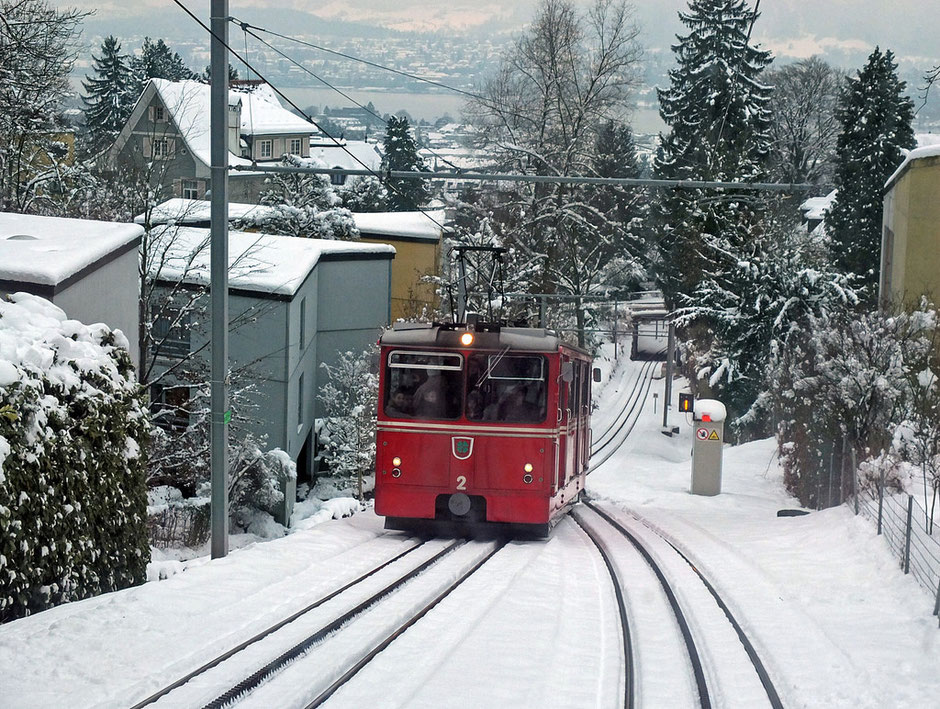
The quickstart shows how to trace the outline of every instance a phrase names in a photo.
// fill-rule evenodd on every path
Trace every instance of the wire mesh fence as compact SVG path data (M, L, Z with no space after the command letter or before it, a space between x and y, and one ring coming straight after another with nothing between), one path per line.
M905 574L910 574L926 589L934 595L933 614L938 616L938 627L940 627L940 526L933 524L929 514L912 495L887 490L882 480L875 488L859 491L855 501L856 514L860 513L871 519L877 526L878 532L897 556L899 565Z

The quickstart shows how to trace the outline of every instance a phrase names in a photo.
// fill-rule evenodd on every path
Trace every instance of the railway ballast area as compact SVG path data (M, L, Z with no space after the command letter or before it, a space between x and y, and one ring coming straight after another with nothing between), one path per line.
M235 551L222 560L195 559L166 580L68 605L0 626L0 706L7 707L534 707L929 707L940 694L940 636L927 594L898 572L896 561L869 525L843 507L798 517L777 517L776 511L797 504L784 493L773 440L726 448L722 494L708 499L689 495L691 425L674 415L680 435L662 436L661 364L624 360L605 362L605 382L598 390L587 500L559 523L548 540L472 540L423 537L383 530L382 520L369 510Z

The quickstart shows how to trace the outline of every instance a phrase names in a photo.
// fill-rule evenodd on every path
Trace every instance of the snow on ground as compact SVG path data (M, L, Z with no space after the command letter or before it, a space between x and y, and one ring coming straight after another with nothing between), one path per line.
M674 539L712 579L755 642L788 707L940 707L940 636L930 594L899 572L897 562L866 520L841 507L798 517L777 518L776 510L798 506L783 488L773 440L725 448L722 494L713 498L689 495L691 424L682 416L671 416L682 433L672 438L661 435L662 413L650 396L641 422L621 450L589 476L588 491L597 499L638 514ZM292 534L272 541L252 542L221 560L176 561L166 580L64 606L0 627L0 704L4 707L124 707L219 651L246 638L393 551L402 541L399 535L381 536L381 520L368 510L347 519L321 520L353 511L352 502L300 505ZM334 696L330 706L357 706L366 699L382 707L432 706L462 707L471 692L474 706L527 707L607 706L588 701L603 674L611 674L616 642L598 637L598 622L608 611L603 604L591 606L588 624L576 622L589 608L571 604L595 586L593 604L607 598L596 558L580 559L589 553L582 537L566 522L548 542L518 543L493 561L508 567L483 577L478 597L464 594L444 604L408 632L398 648L367 670L378 691L359 684ZM600 392L597 422L608 421L640 365L623 360L601 363L606 379L619 383ZM570 643L571 661L563 682L552 684L535 669L556 666L567 657L563 643ZM553 598L568 604L560 614L552 611ZM397 678L403 662L411 662L403 680ZM579 667L592 667L587 685ZM554 580L558 594L545 592ZM652 386L662 394L661 378Z

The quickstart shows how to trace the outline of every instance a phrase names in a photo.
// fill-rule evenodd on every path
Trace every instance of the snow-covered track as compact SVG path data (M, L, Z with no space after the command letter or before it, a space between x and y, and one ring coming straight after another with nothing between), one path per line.
M581 515L576 513L573 517L577 523L590 539L600 554L611 578L617 602L620 621L623 647L624 680L623 693L623 709L634 709L636 704L635 677L634 669L635 667L634 654L626 601L624 594L627 585L614 562L612 554L608 544L605 539L595 532L591 525L586 523Z
M628 519L623 512L603 508L590 500L584 499L586 507L601 517L632 544L656 575L672 609L688 652L700 705L704 709L723 704L722 698L732 697L743 706L758 706L765 703L773 709L783 709L783 704L771 678L755 647L721 595L700 569L670 540L637 518ZM733 657L734 649L728 647L727 639L731 636L727 628L716 628L717 609L741 644L738 653L743 652L754 671L754 677L741 677L742 659ZM699 588L689 583L689 571L701 583ZM703 592L707 593L713 604L709 607ZM755 676L761 689L756 690ZM683 576L681 567L687 570ZM674 561L679 560L679 569Z
M425 540L417 539L404 540L406 548L347 583L320 597L306 606L211 660L135 705L132 709L155 705L223 707L234 703L342 626L354 619L466 544L463 540ZM217 677L241 676L246 678L232 687L230 678L225 685Z
M599 439L596 445L592 446L591 452L591 470L595 469L609 459L626 440L632 432L638 421L652 385L655 366L658 362L648 361L643 364L640 375L636 379L630 392L624 399L624 405L609 428ZM605 454L601 455L603 450L609 448Z

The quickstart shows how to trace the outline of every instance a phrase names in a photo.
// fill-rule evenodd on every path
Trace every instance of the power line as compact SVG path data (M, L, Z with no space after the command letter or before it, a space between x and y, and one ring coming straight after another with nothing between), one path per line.
M220 37L191 11L183 5L180 0L172 1L214 38L219 41L226 50L240 61L262 81L269 85L278 95L301 115L331 140L357 163L363 167L365 171L355 171L355 174L373 176L382 182L382 177L361 160L341 142L329 134L310 116L297 105L271 82L266 79L257 69ZM277 172L268 168L264 168L253 161L251 171ZM425 212L421 213L443 231L445 227ZM290 168L285 172L297 172L308 171L312 172L317 168ZM386 184L398 195L403 196L399 190L391 183ZM327 175L331 171L326 170Z
M825 188L829 186L809 183L777 183L681 180L676 179L610 178L559 175L555 176L470 172L461 170L456 172L385 171L385 176L397 179L501 181L513 182L574 184L689 189L719 189L749 191L799 192ZM371 171L306 167L266 165L232 166L231 171L256 171L278 173L296 172L333 175L338 174L353 176L370 174Z
M414 80L426 83L458 93L477 100L486 101L483 97L477 94L403 71L318 45L244 22L232 17L230 20L240 25L243 29L248 28L254 29L276 37L360 63L379 69L397 74Z
M289 62L322 83L330 89L334 91L372 116L382 122L385 122L379 115L357 101L337 87L334 86L311 70L303 65L248 29L247 23L242 23L241 25L246 35L250 35ZM433 155L456 170L461 170L458 166L428 147L427 150Z

